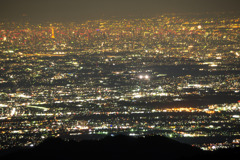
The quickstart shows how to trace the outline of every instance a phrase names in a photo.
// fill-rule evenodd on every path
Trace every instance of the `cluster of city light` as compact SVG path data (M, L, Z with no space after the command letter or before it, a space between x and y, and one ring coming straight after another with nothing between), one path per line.
M234 74L227 71L239 71L240 45L238 44L239 38L238 34L240 25L235 26L234 20L224 23L217 18L212 22L206 20L163 17L159 18L136 20L106 20L89 21L85 24L73 25L54 24L49 29L49 24L37 26L3 23L0 27L0 52L4 54L0 58L1 63L0 92L0 126L2 130L0 140L7 143L5 147L13 145L7 142L12 142L17 139L25 139L30 135L26 132L49 136L62 134L64 129L68 131L69 135L94 134L104 134L121 131L133 136L148 134L152 131L171 137L178 136L188 137L213 136L212 130L218 130L218 135L240 135L239 131L233 131L229 134L220 130L225 129L223 123L231 123L238 127L240 107L240 103L193 107L186 105L163 108L162 104L178 104L184 102L188 97L193 95L202 100L209 95L228 92L233 96L238 96L240 85L238 72ZM25 145L39 142L37 136L31 138ZM87 122L76 122L78 117L90 117ZM153 104L158 104L160 109L156 109ZM180 70L185 73L174 74ZM221 45L227 41L230 45ZM201 72L208 73L202 76ZM219 70L221 74L215 73Z
M148 75L139 75L139 79L143 79L148 80L150 79L150 76Z

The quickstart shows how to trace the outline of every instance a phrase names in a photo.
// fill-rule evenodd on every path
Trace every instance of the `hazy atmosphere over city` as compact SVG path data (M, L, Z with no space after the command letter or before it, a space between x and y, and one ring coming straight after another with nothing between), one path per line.
M18 20L24 16L29 16L32 21L50 20L55 21L83 20L86 20L96 18L122 17L131 16L135 16L139 17L144 16L154 16L159 15L165 13L183 13L190 12L194 13L209 12L231 12L235 11L239 12L239 8L240 2L237 0L120 0L55 0L13 0L1 1L0 12L0 18L9 18L14 20Z
M204 159L216 157L235 158L240 155L240 14L239 10L240 2L236 0L145 0L40 0L10 0L0 2L0 158L12 159L21 158L30 159L38 154L41 158L48 154L50 159L70 159L78 155L89 157L93 159L99 158L114 159Z

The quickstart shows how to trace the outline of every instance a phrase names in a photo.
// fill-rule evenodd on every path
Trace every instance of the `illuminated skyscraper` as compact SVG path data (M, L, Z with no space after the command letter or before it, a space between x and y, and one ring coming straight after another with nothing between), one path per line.
M51 25L52 32L51 37L53 39L55 39L54 30L53 26Z

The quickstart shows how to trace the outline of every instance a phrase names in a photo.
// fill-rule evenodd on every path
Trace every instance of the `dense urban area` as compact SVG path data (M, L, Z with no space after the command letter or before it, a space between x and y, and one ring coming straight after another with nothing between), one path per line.
M162 15L158 17L139 19L134 18L130 19L93 20L82 23L45 23L39 24L8 22L0 22L0 149L5 149L16 146L35 146L48 137L59 137L76 140L89 139L98 139L108 135L124 134L132 136L163 135L208 150L240 146L240 42L240 17L229 17L225 16L198 18L200 17Z

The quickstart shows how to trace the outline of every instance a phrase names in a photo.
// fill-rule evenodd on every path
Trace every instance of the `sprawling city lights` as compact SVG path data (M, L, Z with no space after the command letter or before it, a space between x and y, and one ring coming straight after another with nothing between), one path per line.
M213 142L190 143L206 150L212 150L240 145L240 104L239 100L240 80L240 43L240 17L195 18L170 16L163 15L158 17L141 19L101 20L90 20L83 23L45 23L34 25L27 23L1 23L0 30L0 150L15 146L35 146L48 137L60 137L78 140L85 136L100 138L106 135L124 134L132 136L157 135L162 135L184 141L189 138L212 137Z

